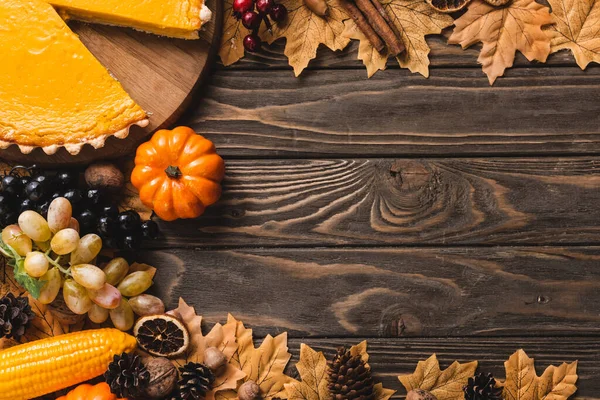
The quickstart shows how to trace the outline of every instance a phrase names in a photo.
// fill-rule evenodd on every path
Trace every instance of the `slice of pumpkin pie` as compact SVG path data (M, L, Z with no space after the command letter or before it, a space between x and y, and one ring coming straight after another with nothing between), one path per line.
M134 124L144 126L148 124L144 110L129 96L121 86L84 46L51 5L39 0L0 0L0 54L4 55L0 67L0 147L5 148L13 144L17 144L24 154L36 147L42 147L47 154L52 154L60 147L65 147L71 154L77 154L83 145L88 143L97 148L103 146L107 137L114 136L121 138L127 136L130 127ZM92 0L88 3L117 3L106 0Z
M95 23L128 27L154 34L176 38L191 39L197 39L199 36L198 32L203 24L211 19L211 13L202 0L46 0L57 9L64 18L70 18Z

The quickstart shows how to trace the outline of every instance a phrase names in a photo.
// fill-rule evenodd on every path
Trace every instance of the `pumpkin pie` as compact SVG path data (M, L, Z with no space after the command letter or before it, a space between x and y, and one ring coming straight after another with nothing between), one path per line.
M150 33L177 38L190 39L197 39L199 30L204 22L209 21L211 17L211 13L202 0L46 0L59 11L64 18L69 18L96 23L129 27Z
M74 18L101 23L126 26L167 36L195 38L203 21L210 17L201 0L0 0L0 53L4 56L0 66L0 149L16 144L25 155L38 146L51 155L63 146L72 154L77 154L86 142L99 149L111 135L122 139L127 136L132 125L146 126L148 122L145 112L89 51L65 23L64 17Z

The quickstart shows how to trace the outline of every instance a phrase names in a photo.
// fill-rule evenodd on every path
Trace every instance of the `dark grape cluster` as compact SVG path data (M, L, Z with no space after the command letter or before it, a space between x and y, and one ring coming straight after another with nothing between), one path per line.
M276 4L274 0L234 0L232 7L234 15L241 20L243 25L252 32L243 38L243 45L247 51L254 52L260 49L262 43L258 33L262 21L264 21L268 29L272 27L270 19L277 23L284 21L287 16L287 10L285 6L281 4Z
M119 212L114 199L106 193L98 189L88 187L81 179L81 172L77 170L41 171L33 167L15 167L8 173L0 176L0 228L16 223L19 216L23 211L32 210L37 212L46 218L50 204L56 197L63 197L69 200L73 208L73 217L79 222L80 234L96 233L103 239L103 247L126 250L135 250L140 248L144 239L157 239L159 232L158 226L153 220L142 221L138 213L132 210Z

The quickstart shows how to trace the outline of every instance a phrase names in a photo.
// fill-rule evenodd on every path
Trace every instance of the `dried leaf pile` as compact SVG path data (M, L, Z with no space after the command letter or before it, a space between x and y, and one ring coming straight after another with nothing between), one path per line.
M444 29L455 26L447 42L467 48L478 43L483 43L478 60L491 85L513 65L518 50L530 61L545 62L549 54L565 49L571 50L579 67L584 70L591 62L600 63L600 2L587 0L547 0L551 8L532 0L512 0L502 6L493 6L480 0L475 0L467 6L467 11L462 15L442 13L432 8L423 0L381 0L382 4L393 23L401 34L406 50L396 58L400 66L425 77L429 76L429 47L425 36L442 33ZM389 54L376 51L337 0L327 0L330 11L328 18L322 18L311 12L304 4L304 0L281 0L290 12L285 24L274 25L272 32L265 29L261 31L261 40L272 43L281 38L286 38L285 53L296 76L300 75L312 59L316 58L318 47L322 44L335 51L344 49L353 40L359 40L358 57L366 67L368 76L386 68ZM221 59L224 65L231 65L244 57L243 37L249 32L231 13L232 0L225 0L224 31L220 52Z

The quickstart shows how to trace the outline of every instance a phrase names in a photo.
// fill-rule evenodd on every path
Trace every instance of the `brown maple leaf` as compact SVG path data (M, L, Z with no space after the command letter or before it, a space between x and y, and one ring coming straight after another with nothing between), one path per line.
M554 24L546 28L547 33L551 36L551 52L553 53L563 49L570 49L575 57L577 63L581 69L585 69L590 62L600 63L600 34L599 30L600 18L600 1L562 0L548 0L552 8L552 16Z
M250 33L248 29L244 27L240 20L234 16L232 11L233 0L224 0L223 32L221 39L221 44L219 54L222 62L225 66L229 66L244 57L245 51L243 44L243 40L246 35Z
M553 22L547 7L539 4L534 0L514 0L503 6L495 7L480 0L474 0L468 7L467 12L455 21L455 29L448 40L449 44L460 44L463 49L481 41L483 45L478 60L492 85L498 77L503 75L506 69L512 67L516 51L519 50L530 61L536 60L545 62L550 52L550 38L541 28Z
M10 293L16 296L27 296L31 307L35 315L20 342L27 342L50 337L61 335L69 332L69 326L60 323L48 309L45 305L39 302L30 295L18 284L14 278L12 267L6 264L2 258L2 266L0 269L0 298ZM0 348L6 348L20 344L14 340L1 339L0 344Z
M288 57L289 64L293 67L295 75L298 76L308 65L309 61L315 58L320 44L324 44L333 51L343 50L351 40L343 36L344 26L343 21L349 17L338 0L325 0L329 8L329 16L323 19L306 7L303 0L283 0L279 2L288 9L288 16L285 22L273 25L272 34L265 28L261 31L261 38L270 44L281 38L287 38L284 54Z
M209 347L216 347L222 351L230 361L237 349L236 339L235 334L237 326L235 323L228 323L224 325L216 324L206 336L203 335L201 325L202 321L202 317L197 315L194 308L188 305L184 300L180 298L178 308L169 312L171 314L179 317L188 330L190 337L190 344L188 350L179 358L172 361L179 367L189 362L203 363L204 357L204 351ZM206 394L205 400L214 400L216 392L232 389L236 389L238 381L242 380L246 375L243 371L230 362L227 366L226 370L216 378L212 386L211 391Z
M242 322L229 315L227 322L236 324L237 349L231 361L235 365L246 374L244 381L252 380L259 385L261 392L261 399L270 400L276 398L286 399L287 395L284 385L294 380L285 375L284 370L291 357L287 344L287 332L273 338L270 334L265 338L259 348L255 348L253 343L252 330L246 328ZM234 390L218 394L217 399L234 399L238 396Z
M430 50L425 38L428 35L441 33L443 29L452 25L454 21L449 15L435 10L423 1L417 0L382 0L381 2L392 21L401 33L403 43L407 49L396 59L402 68L407 68L414 73L419 73L425 77L429 76L429 67L430 62L428 57ZM358 57L367 68L368 76L372 76L378 70L383 70L389 55L378 53L359 30L353 20L345 21L346 27L345 35L353 39L360 40L359 52Z
M534 359L528 357L526 353L521 349L516 352L505 362L506 380L503 384L503 398L506 400L566 400L578 390L575 384L578 378L577 371L577 361L570 364L564 363L558 367L550 366L545 370L541 377L537 377L534 364Z
M476 360L465 364L461 364L456 361L443 371L439 368L439 363L435 354L424 361L419 361L415 370L412 374L398 377L401 382L408 392L414 389L422 389L430 392L439 400L460 400L464 399L463 387L467 384L469 378L474 376L478 364Z
M133 159L131 159L123 163L119 166L123 172L125 177L125 183L124 187L119 195L120 197L118 207L120 211L133 210L137 212L143 220L147 220L151 218L153 211L141 202L138 190L133 185L130 180L131 174L135 165Z

